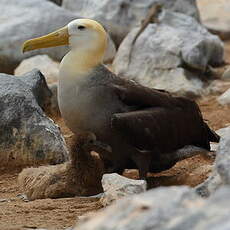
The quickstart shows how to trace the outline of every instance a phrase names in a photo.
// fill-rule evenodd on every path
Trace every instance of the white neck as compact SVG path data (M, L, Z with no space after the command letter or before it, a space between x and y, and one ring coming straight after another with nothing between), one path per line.
M62 60L60 66L60 77L64 76L73 77L84 76L89 74L93 69L93 68L102 63L104 53L96 51L91 50L87 52L86 50L76 49L75 49L66 54Z

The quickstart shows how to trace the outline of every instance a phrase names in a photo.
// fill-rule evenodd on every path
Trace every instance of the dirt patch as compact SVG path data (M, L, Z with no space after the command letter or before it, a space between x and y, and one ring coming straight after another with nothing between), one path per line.
M210 126L212 129L217 130L225 127L230 126L230 106L221 106L217 101L215 96L208 96L198 101L200 107L204 118Z
M27 227L36 228L63 229L75 224L79 216L81 216L89 212L94 211L102 207L97 198L75 198L55 199L51 199L37 200L30 202L25 202L16 196L21 192L17 184L17 176L20 171L19 169L10 172L2 169L0 171L0 217L1 229L22 229ZM7 198L7 201L2 200Z

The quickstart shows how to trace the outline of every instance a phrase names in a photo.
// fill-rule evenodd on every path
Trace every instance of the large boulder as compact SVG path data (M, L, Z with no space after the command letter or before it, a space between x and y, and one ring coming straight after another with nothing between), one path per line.
M83 17L92 18L98 20L104 24L108 29L113 38L117 45L120 43L130 30L141 22L145 18L150 7L154 4L158 2L166 8L176 12L180 12L194 17L199 20L199 15L196 4L196 0L176 0L172 1L164 0L142 0L140 3L140 0L115 0L117 1L109 0L90 0L86 1L78 0L63 0L63 7L71 11L75 12L79 14Z
M48 88L44 77L38 70L34 70L20 77L4 74L0 74L0 106L1 110L0 117L0 165L31 165L48 163L51 164L55 164L63 162L68 159L67 149L63 138L57 125L45 115L41 107L45 107L49 100L51 93Z
M62 8L47 0L9 0L0 0L0 7L1 10L0 19L1 24L0 29L0 72L12 73L16 67L23 59L39 54L46 54L55 60L59 60L69 51L67 46L44 49L32 51L25 54L22 54L21 48L24 41L36 37L46 34L66 25L72 20L80 17L78 15ZM111 60L115 54L115 49L112 41L110 41L110 45L107 52L106 56Z
M145 230L149 229L154 230L208 230L212 229L219 230L225 230L230 228L230 221L229 217L230 207L230 202L229 198L230 194L230 187L225 187L221 189L209 199L203 199L193 194L189 188L181 186L182 187L159 188L151 190L147 192L122 199L104 210L94 215L85 222L83 221L78 224L74 229L77 230L132 230Z
M135 28L129 33L120 46L114 61L113 66L116 73L127 78L132 79L146 86L163 89L180 94L193 94L197 96L201 94L204 84L197 76L199 72L204 72L208 65L220 65L223 61L223 44L217 36L211 34L201 25L197 21L191 17L180 13L176 13L165 10L159 16L159 23L149 24L145 30L140 35L132 47L132 42L140 28Z

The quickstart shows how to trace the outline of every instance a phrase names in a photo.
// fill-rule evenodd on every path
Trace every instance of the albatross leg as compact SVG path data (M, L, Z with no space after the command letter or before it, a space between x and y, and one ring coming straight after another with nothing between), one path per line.
M139 179L141 179L146 180L147 176L147 174L149 171L150 164L151 160L151 155L149 154L143 154L137 153L132 156L132 160L134 161L137 166L137 167L139 170Z

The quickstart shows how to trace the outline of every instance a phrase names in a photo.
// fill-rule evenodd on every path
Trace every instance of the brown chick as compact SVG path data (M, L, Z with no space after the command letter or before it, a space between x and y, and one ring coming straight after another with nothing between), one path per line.
M110 147L96 140L96 136L92 133L82 133L74 138L70 151L71 161L62 164L51 166L41 166L37 168L26 168L19 174L18 181L20 186L30 200L49 198L55 198L79 196L88 196L97 194L103 191L101 183L101 179L104 171L102 162L97 154L91 154L91 151L102 151L109 152L111 151Z

